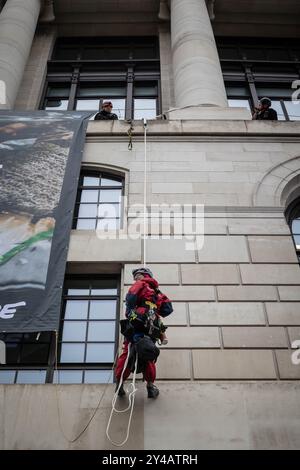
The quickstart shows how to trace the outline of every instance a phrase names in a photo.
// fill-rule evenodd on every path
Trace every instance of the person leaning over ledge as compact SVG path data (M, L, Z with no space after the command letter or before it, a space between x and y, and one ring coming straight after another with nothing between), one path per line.
M94 120L118 120L118 116L114 113L111 112L113 107L112 103L110 101L106 101L104 102L103 102L101 107L101 111L96 114Z
M253 121L254 120L278 120L277 111L272 108L271 107L272 102L269 98L265 97L259 101L259 105L258 106L255 110L252 116Z

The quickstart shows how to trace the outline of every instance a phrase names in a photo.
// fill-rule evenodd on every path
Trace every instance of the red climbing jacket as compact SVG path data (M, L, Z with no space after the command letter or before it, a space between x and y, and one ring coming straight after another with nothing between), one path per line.
M126 296L126 316L129 316L131 311L134 309L136 313L142 315L148 312L150 306L145 302L150 302L156 305L157 308L156 313L162 317L166 317L173 312L172 304L171 303L167 296L160 292L158 282L153 278L149 276L145 275L144 279L136 281L130 288Z
M163 317L167 316L173 312L173 308L171 303L167 296L161 293L158 287L158 282L153 278L147 275L144 275L144 279L136 281L130 288L126 296L126 316L128 319L133 311L139 316L143 316L148 313L151 306L149 303L156 305L155 311L156 315ZM122 353L118 359L115 370L116 379L120 380L127 358L128 348L131 341L125 336ZM143 373L144 379L148 382L154 382L156 377L156 369L155 362L149 361L145 364ZM126 380L130 374L131 368L127 366L123 373L123 380Z

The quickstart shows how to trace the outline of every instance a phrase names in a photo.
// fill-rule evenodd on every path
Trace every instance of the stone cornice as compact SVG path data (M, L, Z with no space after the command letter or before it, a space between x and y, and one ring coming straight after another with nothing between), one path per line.
M147 132L149 137L154 136L158 137L162 139L167 139L171 136L177 139L187 139L191 136L196 139L200 139L208 137L215 139L243 139L254 138L260 141L300 141L300 122L260 121L243 121L221 120L179 120L175 121L161 120L154 120L147 123ZM88 123L87 137L97 136L101 138L104 136L122 137L127 135L127 131L129 127L129 123L122 121L92 121ZM133 121L133 136L143 136L144 132L142 121Z

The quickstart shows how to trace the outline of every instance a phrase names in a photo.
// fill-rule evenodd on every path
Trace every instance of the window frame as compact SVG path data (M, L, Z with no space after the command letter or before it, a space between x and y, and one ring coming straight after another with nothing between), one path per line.
M76 102L78 98L78 91L81 83L95 83L100 84L108 81L115 84L121 83L125 84L127 94L119 98L125 98L125 120L134 120L134 114L133 101L134 97L133 92L134 84L139 81L150 82L155 82L157 89L157 115L161 113L161 103L160 62L158 44L158 38L154 36L149 38L140 37L128 38L119 37L109 39L113 41L119 40L119 44L115 43L115 47L123 45L124 41L131 44L132 51L139 47L144 47L143 40L147 43L151 38L153 47L156 51L156 57L151 59L133 59L133 53L129 51L129 56L127 59L99 60L90 60L82 59L83 50L94 42L100 46L101 41L109 42L107 38L88 38L74 39L74 46L77 45L79 52L76 59L64 60L55 59L56 50L64 38L59 38L56 43L52 56L47 65L47 75L44 88L41 99L39 109L45 109L47 96L48 86L53 84L70 86L69 98L67 110L72 111L76 110ZM105 97L98 96L100 109L102 99L110 99L114 97ZM84 66L94 67L94 70L85 71ZM63 46L73 48L72 43ZM52 97L53 102L56 97Z
M66 294L66 282L64 286L62 301L62 306L58 342L58 369L64 371L71 370L69 371L83 370L82 381L84 383L85 376L84 371L95 371L100 370L111 371L114 363L94 363L80 362L64 363L60 362L61 349L63 329L66 301L69 300L90 300L88 299L97 300L110 300L111 298L116 299L115 335L114 348L114 362L118 349L119 339L120 293L120 277L116 275L67 275L65 281L88 281L91 283L94 280L105 280L109 279L116 280L117 288L117 294L108 296L74 296ZM55 368L53 368L49 378L51 383L53 383ZM84 344L87 345L87 339L88 329L86 329L86 338ZM111 377L114 377L113 372ZM86 355L86 349L85 351L85 357Z
M262 39L244 38L236 38L216 37L217 46L219 51L219 55L225 86L227 89L228 84L237 83L248 87L250 100L249 99L252 113L257 104L260 96L259 89L262 84L275 88L280 88L287 84L291 85L292 81L300 79L300 52L298 56L293 51L294 46L290 41L282 39L278 40L274 39L270 40L266 38ZM273 51L274 47L285 52L287 56L287 60L269 60L267 57L268 51ZM273 96L271 94L267 96L272 100L280 101L285 121L292 121L284 101L289 101L283 97ZM247 49L256 48L265 54L266 59L257 59L247 57ZM278 69L278 73L257 72L254 67L258 65L273 66ZM222 58L221 48L234 50L236 58ZM288 66L295 71L287 73L283 70ZM239 99L228 94L227 99ZM228 70L228 65L232 67L232 71ZM294 90L291 87L291 96ZM224 69L226 64L227 70Z
M101 190L103 190L101 184L98 186L85 186L80 183L84 181L84 177L92 177L114 179L120 182L122 186L105 186L105 190L112 190L116 189L121 190L120 213L118 220L119 220L119 227L115 230L123 230L125 221L124 208L125 184L125 177L120 175L111 173L107 170L103 171L101 169L89 168L83 167L81 171L79 179L79 183L77 189L77 193L73 216L72 229L75 230L85 230L83 229L77 229L77 223L78 219L89 220L93 220L97 221L105 218L98 217L98 213L94 219L93 217L81 218L78 217L81 203L80 200L81 196L81 192L87 188L91 190L97 190L101 195ZM97 225L95 222L95 229L89 229L92 230L97 230ZM94 204L92 203L84 203L87 204Z
M89 363L85 362L77 363L60 363L61 340L63 332L63 328L66 300L72 297L80 300L82 296L71 296L65 295L67 282L78 281L91 282L99 280L116 280L117 291L116 295L106 296L84 296L89 299L96 300L104 300L108 297L116 301L116 307L114 345L114 361L118 350L119 340L119 325L121 300L120 296L121 292L121 282L119 274L99 274L95 275L89 274L84 275L78 274L66 275L65 280L61 308L58 338L58 344L55 332L46 332L50 334L48 357L47 361L39 363L28 363L24 364L19 362L1 365L0 371L14 372L14 384L18 383L18 373L24 371L45 371L45 382L39 382L40 384L54 383L54 377L57 362L57 370L70 371L78 370L82 371L82 383L91 383L85 381L85 371L106 371L111 372L111 378L114 379L114 374L112 370L114 362L102 363ZM56 359L56 349L57 348L58 356ZM29 333L38 335L40 333ZM19 357L22 352L18 352ZM85 345L88 343L85 340Z
M299 235L293 232L292 225L294 220L299 219L300 219L300 197L299 197L289 204L289 205L285 212L286 219L290 229L291 234L299 264L300 266L300 248L297 248L296 242L295 239L295 235Z

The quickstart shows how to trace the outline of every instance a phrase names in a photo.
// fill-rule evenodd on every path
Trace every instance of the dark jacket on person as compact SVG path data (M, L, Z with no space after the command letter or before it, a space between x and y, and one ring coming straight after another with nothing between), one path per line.
M111 113L104 110L101 110L101 111L97 113L94 119L95 120L118 120L118 116L114 113Z
M272 108L267 108L267 109L256 112L253 118L255 120L278 120L277 111Z

